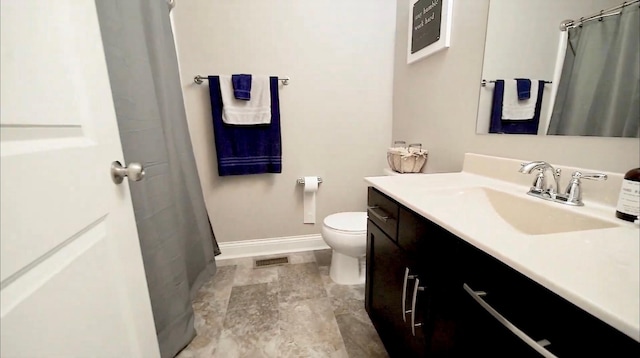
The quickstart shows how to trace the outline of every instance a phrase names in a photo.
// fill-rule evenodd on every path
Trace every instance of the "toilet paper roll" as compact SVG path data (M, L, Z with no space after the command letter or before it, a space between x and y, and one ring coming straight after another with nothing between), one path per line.
M303 223L316 223L316 193L318 189L318 176L308 176L304 177L304 181L303 206L304 213L303 214Z
M304 191L307 192L316 192L318 188L318 177L316 176L307 176L309 177L304 177L304 183L305 181L304 187Z

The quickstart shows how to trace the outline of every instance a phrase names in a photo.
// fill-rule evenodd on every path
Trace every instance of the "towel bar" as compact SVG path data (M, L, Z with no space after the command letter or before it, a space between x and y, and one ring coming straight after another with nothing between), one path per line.
M194 83L198 84L199 85L203 83L203 80L208 80L208 77L206 76L196 75L194 78ZM290 78L288 77L284 77L282 78L278 78L278 80L282 82L283 85L288 85L289 83Z
M305 184L305 182L304 178L298 178L297 180L297 184ZM318 183L322 183L323 181L321 177L318 177Z
M490 80L482 79L481 84L482 87L484 87L489 83L493 83L497 82L494 80ZM543 81L543 83L548 84L552 83L552 81Z

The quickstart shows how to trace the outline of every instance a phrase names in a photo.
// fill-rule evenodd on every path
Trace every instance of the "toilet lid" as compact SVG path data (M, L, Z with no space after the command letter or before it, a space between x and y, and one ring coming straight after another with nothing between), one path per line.
M337 230L353 232L366 232L367 220L367 216L366 212L342 212L327 216L324 220L324 225L330 228Z

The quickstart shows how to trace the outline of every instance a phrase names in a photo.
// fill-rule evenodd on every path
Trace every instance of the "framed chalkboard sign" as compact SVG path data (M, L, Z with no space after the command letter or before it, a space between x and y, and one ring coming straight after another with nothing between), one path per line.
M407 55L407 63L409 64L419 60L443 49L450 47L450 41L453 6L453 0L409 0L410 4L409 11Z

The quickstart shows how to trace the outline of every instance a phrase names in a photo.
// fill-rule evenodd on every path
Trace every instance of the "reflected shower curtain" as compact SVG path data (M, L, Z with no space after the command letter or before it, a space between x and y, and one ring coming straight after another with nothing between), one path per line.
M562 73L549 127L548 134L605 136L616 137L640 137L640 10L637 3L623 8L620 15L609 16L602 19L586 22L582 26L568 29L568 43Z
M156 328L162 357L173 357L195 336L193 312L191 302L196 291L216 270L214 255L219 251L207 214L189 135L179 78L177 60L166 1L155 0L96 0L97 8L119 129L126 161L138 161L144 163L146 175L143 181L130 184L133 204Z

